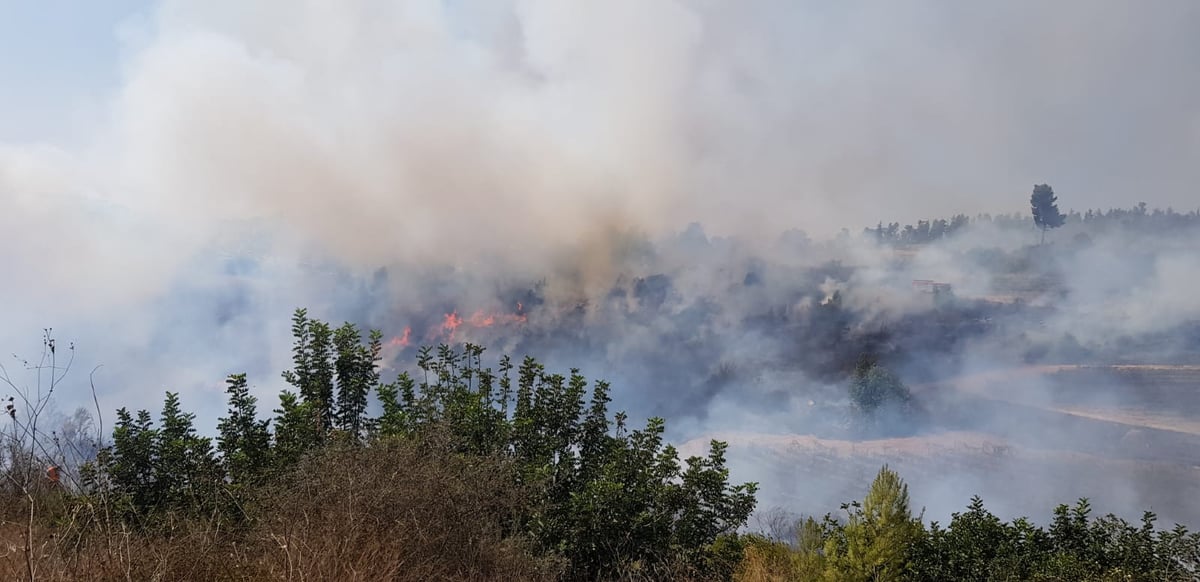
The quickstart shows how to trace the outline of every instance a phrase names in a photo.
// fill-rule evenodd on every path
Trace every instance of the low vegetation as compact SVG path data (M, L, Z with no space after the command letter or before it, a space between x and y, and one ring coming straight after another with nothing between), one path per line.
M1005 522L986 510L981 499L974 498L965 512L954 514L947 527L935 522L926 527L910 508L907 488L896 473L885 467L878 474L864 500L844 505L842 519L829 514L819 521L809 517L796 524L794 543L763 536L745 536L745 557L734 578L747 582L818 580L839 581L879 581L902 580L927 581L1192 581L1200 572L1200 535L1179 526L1169 530L1156 530L1154 513L1146 512L1140 524L1131 524L1112 515L1093 518L1088 500L1082 499L1075 506L1059 505L1048 528L1042 528L1023 518Z

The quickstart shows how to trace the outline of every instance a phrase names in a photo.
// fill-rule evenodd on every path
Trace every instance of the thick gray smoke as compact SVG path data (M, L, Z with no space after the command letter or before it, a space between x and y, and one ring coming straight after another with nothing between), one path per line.
M968 7L944 3L616 0L604 1L227 2L166 0L121 25L121 83L86 126L97 128L83 143L17 142L0 137L1 345L25 355L37 347L37 330L50 325L80 345L81 371L104 362L99 379L104 406L156 407L163 389L175 390L208 421L221 413L223 375L247 370L264 402L273 403L288 361L287 319L293 307L308 306L319 317L379 326L394 339L388 358L409 356L403 341L479 339L499 351L529 352L616 382L619 404L641 415L668 414L682 439L721 429L837 436L846 362L863 347L896 354L893 364L914 384L1024 362L1030 344L1064 352L1067 340L1095 353L1113 354L1112 339L1174 333L1177 324L1199 318L1194 238L1174 237L1144 247L1133 233L1108 233L1076 246L1070 227L1057 234L1063 262L1045 269L1059 295L1026 293L1022 305L1038 309L960 332L946 346L921 343L941 336L921 324L937 307L910 286L913 279L939 279L968 299L1022 294L982 248L1016 260L1037 235L982 225L904 256L856 237L863 224L986 212L1024 212L1031 183L1050 181L1067 207L1194 206L1200 151L1200 72L1194 65L1200 9L1193 1L1014 3ZM1186 361L1191 343L1135 344L1150 363ZM973 467L931 486L961 497L982 481ZM823 330L844 328L860 343L827 343ZM62 398L87 398L82 382ZM1053 490L1074 496L1073 481ZM1152 498L1130 495L1129 508Z

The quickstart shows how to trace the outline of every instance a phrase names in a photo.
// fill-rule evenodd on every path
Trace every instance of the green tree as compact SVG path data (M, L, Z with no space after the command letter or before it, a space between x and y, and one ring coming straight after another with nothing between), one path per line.
M377 330L370 331L366 344L357 326L348 322L334 330L326 322L309 318L306 309L297 309L293 315L293 369L283 373L283 378L296 389L300 401L289 404L289 411L302 403L307 411L316 416L315 434L299 438L296 442L324 442L334 429L354 442L366 435L368 426L366 414L369 392L380 385L379 363L382 349L382 334ZM289 428L299 430L308 423L294 422Z
M1059 505L1047 531L1022 518L1004 524L984 508L982 500L975 497L966 512L954 514L949 527L944 529L933 523L924 537L911 548L911 579L925 581L955 580L974 581L1010 580L1070 580L1179 581L1192 580L1200 561L1200 536L1181 527L1166 531L1155 530L1155 515L1147 511L1138 527L1112 515L1090 519L1090 504L1084 498L1073 506Z
M334 350L336 354L335 365L337 383L336 414L336 427L355 441L362 436L366 427L366 412L368 396L371 389L379 385L380 377L378 367L382 346L382 334L377 330L371 330L368 344L363 346L361 334L356 326L347 322L343 326L334 331L333 338Z
M953 514L948 528L943 529L936 522L931 524L927 534L913 549L913 578L917 580L961 580L965 582L986 582L992 580L1029 580L1035 575L1038 564L1044 562L1049 546L1049 540L1045 533L1024 519L1006 524L985 509L980 497L973 497L967 511Z
M376 391L377 396L382 408L382 414L376 420L374 428L377 436L382 437L400 437L411 434L415 431L415 419L413 415L416 404L415 382L407 372L402 372L395 382L379 385Z
M319 446L323 441L322 421L315 402L303 402L297 394L284 390L280 395L280 408L274 410L275 420L274 446L272 456L273 463L276 469L285 469L295 464L306 453Z
M161 428L157 432L157 458L154 464L154 472L160 503L166 508L186 510L204 510L210 508L216 500L215 492L223 476L218 462L214 455L211 439L199 436L194 429L194 414L183 412L177 393L168 392L160 419Z
M849 396L858 421L867 429L876 430L886 425L909 422L912 405L911 393L897 375L866 357L862 357L856 367L849 385Z
M140 409L135 417L125 409L119 409L113 433L113 444L99 452L95 463L89 470L89 482L114 496L119 510L140 519L153 517L157 512L170 511L185 513L206 512L214 507L223 477L220 465L214 455L211 440L196 433L193 423L195 415L183 412L177 393L167 392L158 428L154 428L149 412Z
M96 486L115 494L120 508L139 512L148 509L156 500L156 476L155 465L159 440L149 412L140 409L135 418L125 407L117 410L117 421L113 429L112 444L99 452L95 465L97 472L91 480Z
M376 434L381 438L421 438L428 434L460 454L505 456L513 460L519 480L530 488L531 500L514 525L534 538L543 550L560 554L570 561L569 579L608 579L625 575L667 579L682 577L729 577L741 553L736 532L754 508L755 484L730 485L723 443L713 442L707 456L694 456L681 463L676 449L663 441L665 422L652 418L644 429L627 432L624 414L609 415L609 387L600 381L593 386L575 369L567 375L549 373L538 361L527 357L516 370L515 389L510 374L514 369L508 358L500 358L499 374L481 365L482 347L467 344L461 352L442 345L437 350L421 349L417 364L424 377L417 387L407 374L377 390L383 408Z
M316 415L319 429L316 436L319 442L323 441L334 426L335 416L334 366L332 360L334 352L333 341L333 332L327 323L309 318L305 309L297 309L293 316L292 332L294 337L293 354L293 370L283 372L282 376L287 382L296 388L302 401L310 404L311 411Z
M907 486L897 473L884 466L877 475L864 501L847 505L848 519L842 536L832 537L826 544L825 551L829 564L826 574L827 579L841 581L887 581L904 579L910 570L909 553L911 547L918 542L923 531L920 520L911 514Z
M1035 185L1031 197L1031 208L1036 226L1042 230L1041 242L1044 243L1045 234L1048 229L1057 228L1065 224L1065 216L1061 214L1057 206L1057 198L1050 185L1045 184Z
M224 468L232 482L238 484L251 484L259 481L270 466L270 445L269 420L257 420L257 399L248 392L246 374L232 374L226 380L229 398L228 416L219 419L217 441Z

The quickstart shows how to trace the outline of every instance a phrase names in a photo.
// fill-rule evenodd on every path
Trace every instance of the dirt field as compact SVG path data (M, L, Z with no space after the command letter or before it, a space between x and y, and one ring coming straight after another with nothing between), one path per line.
M973 494L981 495L989 508L1003 517L1028 516L1039 521L1047 520L1054 505L1087 496L1098 511L1137 520L1143 510L1153 510L1166 522L1200 526L1200 522L1200 422L1200 366L1041 366L977 374L916 389L939 425L913 437L867 440L824 439L805 435L775 435L735 432L710 435L731 444L730 458L735 477L762 481L762 508L778 506L804 513L823 513L861 495L878 468L885 463L900 471L909 483L915 504L927 508L927 518L943 521L964 508ZM707 445L708 437L684 444L682 454L700 454Z
M1171 412L1128 407L1056 406L1052 410L1081 417L1170 431L1181 432L1200 436L1200 419Z
M1060 365L1039 366L971 375L940 384L934 389L964 392L979 397L1032 407L1074 416L1123 424L1133 428L1146 428L1200 435L1200 365L1147 365L1104 366Z

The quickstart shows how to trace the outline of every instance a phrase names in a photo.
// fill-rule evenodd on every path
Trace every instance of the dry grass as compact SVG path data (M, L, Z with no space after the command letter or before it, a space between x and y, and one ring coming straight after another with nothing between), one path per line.
M788 548L780 544L773 544L764 543L751 545L746 548L743 559L734 575L735 582L789 582L799 579L794 562Z
M271 545L263 553L265 570L272 579L305 580L553 580L559 569L553 560L534 559L519 538L507 536L504 527L528 501L522 492L504 484L515 482L506 463L473 457L462 457L395 443L368 448L335 450L309 460L282 491L271 492L263 502L264 517L258 529L259 538Z
M149 535L118 529L107 536L98 532L79 537L61 534L59 528L44 526L35 529L35 579L55 581L78 580L244 580L264 579L253 566L252 548L237 543L237 538L201 524L194 524L172 535ZM29 580L28 569L19 545L24 543L24 528L20 526L10 528L6 525L0 532L0 547L5 548L4 557L0 562L0 578L7 580Z
M563 568L558 559L538 557L522 539L505 530L516 510L528 501L521 491L507 484L514 482L505 463L490 459L459 457L398 442L367 448L328 449L305 461L282 485L255 493L244 506L251 520L236 527L221 519L168 520L151 531L134 531L105 516L101 507L54 492L39 494L31 553L26 554L28 503L23 497L6 496L0 516L0 580L28 580L31 566L36 580L280 580L311 581L338 580L452 581L556 579Z

